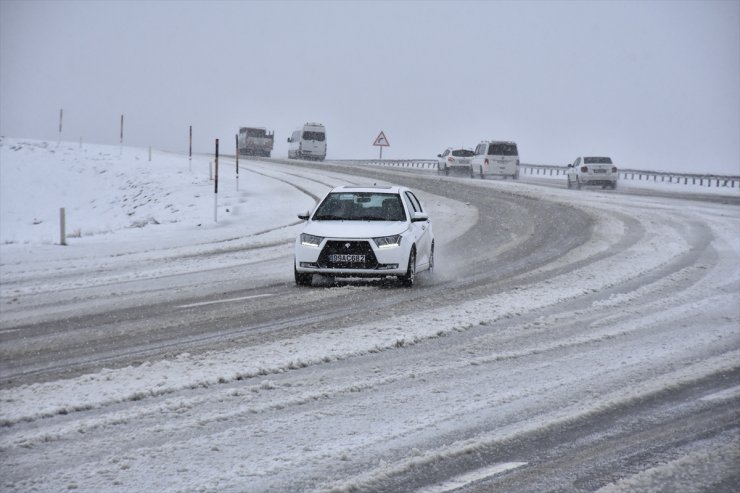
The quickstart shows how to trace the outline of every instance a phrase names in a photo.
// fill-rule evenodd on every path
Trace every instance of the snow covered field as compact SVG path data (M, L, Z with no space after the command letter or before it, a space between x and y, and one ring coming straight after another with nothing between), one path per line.
M589 242L518 278L517 287L407 314L379 316L377 320L263 343L197 354L182 352L174 357L57 380L2 388L0 395L0 474L4 491L254 491L383 489L385 480L427 464L505 443L534 430L553 428L656 393L737 368L740 357L740 225L737 206L593 192L585 193L491 180L478 186L584 211L595 221ZM235 285L247 271L255 287L291 282L291 242L300 228L296 213L309 208L333 185L363 182L363 178L261 162L242 162L238 190L233 160L221 160L217 223L208 156L184 157L138 149L3 139L0 149L0 329L4 350L30 341L9 340L17 325L120 305L138 306L155 286L172 285L172 301L201 294L198 284L179 280L197 271L208 285ZM440 242L451 242L474 226L483 212L461 200L421 192ZM708 454L693 450L652 470L660 484L669 484L677 469ZM736 431L711 443L725 452L712 462L723 472L739 457ZM303 297L362 295L376 288L351 284L337 288L308 290ZM629 491L630 485L651 483L648 472L607 486L603 491ZM67 208L68 246L59 246L59 207ZM511 468L525 467L528 459L512 456ZM737 388L715 399L737 399ZM198 310L199 303L182 303L183 310Z

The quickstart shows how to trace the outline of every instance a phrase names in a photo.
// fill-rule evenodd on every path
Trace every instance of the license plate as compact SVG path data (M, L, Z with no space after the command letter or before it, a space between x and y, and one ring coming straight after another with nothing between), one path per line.
M366 256L361 254L330 254L329 257L329 261L335 263L364 263L366 259Z
M605 173L608 171L604 169L594 169L593 172L596 173Z

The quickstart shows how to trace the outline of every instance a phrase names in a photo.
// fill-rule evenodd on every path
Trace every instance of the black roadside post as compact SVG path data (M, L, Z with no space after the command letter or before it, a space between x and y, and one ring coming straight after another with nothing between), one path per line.
M235 158L236 162L236 190L238 193L239 189L239 149L238 134L235 134L236 150Z
M59 124L58 141L57 146L59 146L61 142L62 133L63 121L63 109L64 108L60 109L59 120Z
M219 147L219 139L215 139L215 174L214 179L215 177L214 183L215 181L214 188L214 221L217 222L218 220L217 210L218 206L218 169Z

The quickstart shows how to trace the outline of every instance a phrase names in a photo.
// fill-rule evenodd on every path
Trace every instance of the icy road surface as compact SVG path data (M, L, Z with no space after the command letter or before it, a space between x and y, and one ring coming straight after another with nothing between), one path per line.
M133 149L80 150L6 140L0 148L2 172L0 322L0 479L3 491L465 491L737 491L740 486L740 213L738 197L709 201L631 195L628 191L574 191L531 184L438 177L432 174L297 163L243 162L237 191L232 160L222 159L218 225L214 223L207 159L156 154L153 165ZM299 289L292 282L292 242L300 227L296 216L334 185L394 181L417 189L433 219L438 248L438 270L411 290L391 282L350 282ZM20 196L6 185L8 176L21 181L24 159L57 167L35 177L37 184L56 172L77 177L84 185L71 195L72 227L80 230L67 247L54 245L54 230L38 231L54 219L55 182L19 207ZM90 200L106 212L95 215Z

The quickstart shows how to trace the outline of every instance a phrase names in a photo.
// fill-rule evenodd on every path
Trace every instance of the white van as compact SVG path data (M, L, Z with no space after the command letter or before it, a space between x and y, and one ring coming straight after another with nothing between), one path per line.
M475 153L471 162L474 173L479 174L482 179L487 175L510 177L514 179L519 179L519 166L520 164L517 145L515 142L505 141L482 141L476 148Z
M301 128L295 130L287 140L289 144L288 155L288 159L310 159L322 161L325 159L327 150L325 127L319 123L307 123Z

